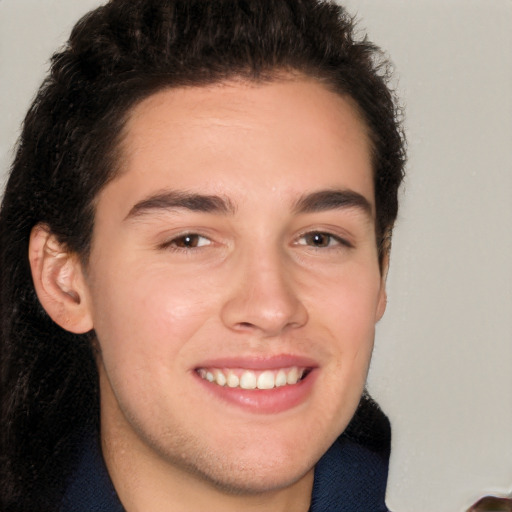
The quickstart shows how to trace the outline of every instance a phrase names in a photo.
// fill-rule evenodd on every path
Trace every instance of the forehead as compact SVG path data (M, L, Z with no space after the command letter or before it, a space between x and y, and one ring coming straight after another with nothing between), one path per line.
M313 79L291 79L264 83L230 82L204 87L186 87L163 90L147 98L134 107L125 126L121 146L121 168L119 177L105 187L122 189L126 199L133 202L156 190L169 188L215 194L236 196L241 202L250 197L262 197L274 194L275 200L281 202L315 189L348 188L365 196L372 205L374 199L370 144L366 128L351 100L334 93Z

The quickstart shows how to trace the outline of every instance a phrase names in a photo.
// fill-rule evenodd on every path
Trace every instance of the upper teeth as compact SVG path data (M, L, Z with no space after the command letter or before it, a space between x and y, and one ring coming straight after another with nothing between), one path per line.
M258 371L237 369L220 369L216 368L208 369L202 368L198 370L198 374L204 379L221 386L227 386L233 388L265 390L283 386L296 384L303 376L305 369L296 367L283 369Z

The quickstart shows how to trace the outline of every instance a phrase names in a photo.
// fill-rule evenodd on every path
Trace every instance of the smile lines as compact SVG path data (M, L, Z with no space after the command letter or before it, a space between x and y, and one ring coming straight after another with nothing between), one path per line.
M255 390L253 389L266 390L296 384L306 375L306 368L299 368L295 366L290 368L285 368L277 370L269 370L259 371L236 369L201 368L197 370L198 375L205 380L220 386L226 386L232 388L238 388L248 390Z

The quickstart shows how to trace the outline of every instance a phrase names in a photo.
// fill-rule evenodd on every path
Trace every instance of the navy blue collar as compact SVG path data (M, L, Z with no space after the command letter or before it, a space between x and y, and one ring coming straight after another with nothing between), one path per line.
M66 491L59 512L125 512L112 483L102 456L99 439L94 435L88 435L84 440L81 458L77 468L73 474Z
M364 446L346 438L342 435L323 456L315 467L315 475L310 512L389 512L385 502L385 496L388 472L388 459Z
M319 461L315 469L314 484L310 512L388 512L385 503L385 493L388 469L388 459L370 449L342 435ZM123 507L112 484L102 457L98 439L93 435L84 440L81 460L70 481L60 508L60 512L125 512Z

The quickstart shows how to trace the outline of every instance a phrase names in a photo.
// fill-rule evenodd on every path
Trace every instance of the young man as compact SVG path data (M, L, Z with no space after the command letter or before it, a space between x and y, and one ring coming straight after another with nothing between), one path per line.
M28 114L0 213L3 418L4 510L148 510L383 511L390 427L377 406L363 392L374 340L374 326L386 309L385 283L392 227L397 214L397 191L403 175L404 150L393 99L380 72L377 49L368 42L353 39L351 18L336 4L308 0L248 1L114 0L86 16L76 25L66 48L53 57L52 70Z

